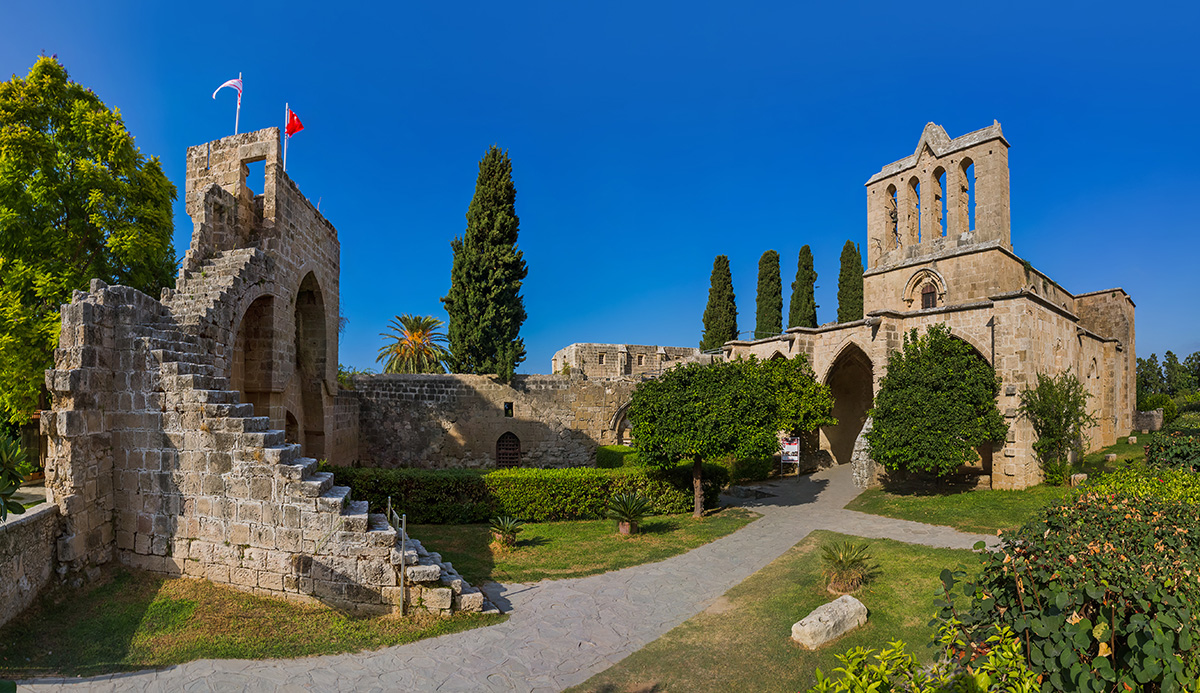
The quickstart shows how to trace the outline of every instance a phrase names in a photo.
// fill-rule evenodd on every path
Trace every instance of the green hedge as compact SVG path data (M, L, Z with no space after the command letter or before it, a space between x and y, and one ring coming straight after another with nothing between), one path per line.
M1173 434L1156 436L1145 448L1145 461L1150 467L1195 469L1200 467L1200 436L1190 436L1173 433Z
M731 482L736 483L746 481L760 481L767 480L776 468L777 462L772 458L741 459L731 456L715 462L727 470L730 477Z
M415 524L458 524L481 523L496 515L510 515L528 521L591 519L602 517L610 496L619 493L636 492L651 501L654 514L686 513L694 507L689 463L662 472L638 467L611 469L578 468L556 469L511 469L483 472L472 470L434 470L324 467L335 474L335 483L351 487L354 498L370 501L373 510L384 508L390 495L395 509ZM706 507L716 507L721 488L729 482L728 472L718 465L706 464L703 470L703 485Z

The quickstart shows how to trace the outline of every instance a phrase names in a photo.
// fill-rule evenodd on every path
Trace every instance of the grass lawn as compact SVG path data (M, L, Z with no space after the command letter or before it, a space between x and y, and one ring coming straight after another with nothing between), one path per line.
M596 453L596 468L619 468L627 465L631 466L637 464L637 453L635 448L629 446L619 445L611 445L607 446L598 446Z
M693 520L690 514L649 517L642 525L640 534L633 536L618 535L613 520L592 520L534 523L525 525L514 548L500 552L491 549L488 525L409 525L409 532L429 550L438 552L473 585L487 581L522 582L581 577L664 559L677 555L731 533L759 516L742 508L724 508L708 512L701 521Z
M617 664L569 691L580 693L690 693L740 691L797 693L814 685L816 667L829 675L838 665L834 657L856 646L878 649L893 638L907 641L911 653L928 662L936 652L928 646L934 631L928 624L934 613L933 601L941 570L962 565L973 571L979 565L971 551L928 548L886 540L867 540L878 568L876 579L854 595L869 608L868 624L816 651L801 650L790 638L791 626L816 607L835 598L825 590L821 574L820 545L830 541L856 538L818 530L778 559L725 594L715 604Z
M203 580L177 579L119 568L109 572L99 584L83 590L60 589L46 595L30 609L0 629L0 678L20 678L55 674L88 675L165 666L204 658L287 658L379 648L497 623L508 617L496 615L461 614L448 618L416 616L410 618L350 616L325 607L304 605L248 594Z
M1018 491L984 490L960 491L948 491L944 493L893 493L880 488L868 489L846 506L849 510L952 527L965 532L992 534L998 530L1015 528L1025 523L1041 508L1061 500L1072 491L1068 488L1041 485Z

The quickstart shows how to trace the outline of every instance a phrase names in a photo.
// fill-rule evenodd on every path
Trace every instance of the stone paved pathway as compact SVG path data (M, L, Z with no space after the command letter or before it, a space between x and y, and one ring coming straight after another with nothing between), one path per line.
M952 529L878 517L843 509L859 492L853 485L849 464L804 477L781 480L759 487L775 496L738 502L764 516L733 534L674 558L590 577L528 584L492 585L488 596L513 616L502 624L371 652L282 660L202 660L161 670L79 680L42 680L23 683L21 690L156 691L261 691L272 690L365 691L558 691L580 683L646 645L705 608L732 587L768 564L817 528L866 537L892 539L938 547L970 548L981 539L994 546L996 537L960 533Z

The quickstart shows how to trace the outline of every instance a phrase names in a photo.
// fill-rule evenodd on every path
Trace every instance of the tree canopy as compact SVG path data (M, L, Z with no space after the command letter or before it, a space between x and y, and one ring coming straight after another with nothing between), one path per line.
M756 301L756 316L755 339L777 335L782 332L782 286L779 253L774 250L768 250L760 257Z
M792 293L789 305L789 327L818 327L815 298L815 282L818 276L814 269L813 256L809 245L804 245L799 251L796 276L792 286Z
M497 374L505 381L511 380L514 370L525 359L525 346L518 334L526 316L520 289L528 273L523 254L517 247L519 219L515 211L516 190L511 177L512 165L507 153L493 145L480 162L475 192L466 214L467 227L463 236L452 241L453 258L450 290L442 300L449 316L448 333L452 370L458 373Z
M714 260L710 281L708 300L703 316L704 331L700 343L701 350L717 349L727 342L736 339L738 335L737 322L737 311L728 256L718 255Z
M816 382L807 360L800 356L795 359L760 361L754 358L706 365L690 364L669 370L658 378L641 383L634 392L628 412L641 461L651 466L668 467L684 460L692 460L696 517L702 513L701 470L703 461L732 455L742 459L769 457L779 449L778 432L806 433L837 422L832 416L833 399L829 388Z
M1086 448L1085 429L1095 424L1097 419L1087 409L1089 394L1075 375L1067 370L1055 376L1038 373L1035 386L1021 391L1019 413L1030 421L1038 438L1033 447L1038 456L1047 483L1060 485L1066 482L1069 475L1069 455L1072 451L1081 456Z
M86 289L91 279L130 286L156 296L164 286L173 286L175 269L172 210L177 188L165 176L157 157L145 158L135 145L117 110L109 110L94 92L70 80L66 69L55 58L41 57L26 76L0 83L0 410L10 422L25 421L38 407L45 370L51 367L60 327L60 305L69 302L73 291Z
M994 401L1001 384L993 369L965 342L953 336L947 324L939 323L930 326L923 336L915 329L905 337L902 350L890 352L886 370L872 409L873 429L865 435L873 458L889 470L928 473L941 477L951 474L976 459L976 447L1005 440L1008 428Z
M444 323L431 316L419 316L406 314L394 317L389 326L389 332L379 334L386 342L380 349L376 362L384 362L383 373L445 373L444 365L451 357L445 346L447 338L439 329Z
M838 322L848 322L862 319L864 315L864 290L862 261L860 252L855 244L847 240L841 253L838 289Z

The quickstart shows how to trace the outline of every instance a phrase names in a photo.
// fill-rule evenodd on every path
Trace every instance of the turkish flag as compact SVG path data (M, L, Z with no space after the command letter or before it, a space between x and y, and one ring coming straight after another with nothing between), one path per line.
M287 122L285 129L285 134L289 137L304 129L304 127L295 113L288 108L287 117L288 115Z

